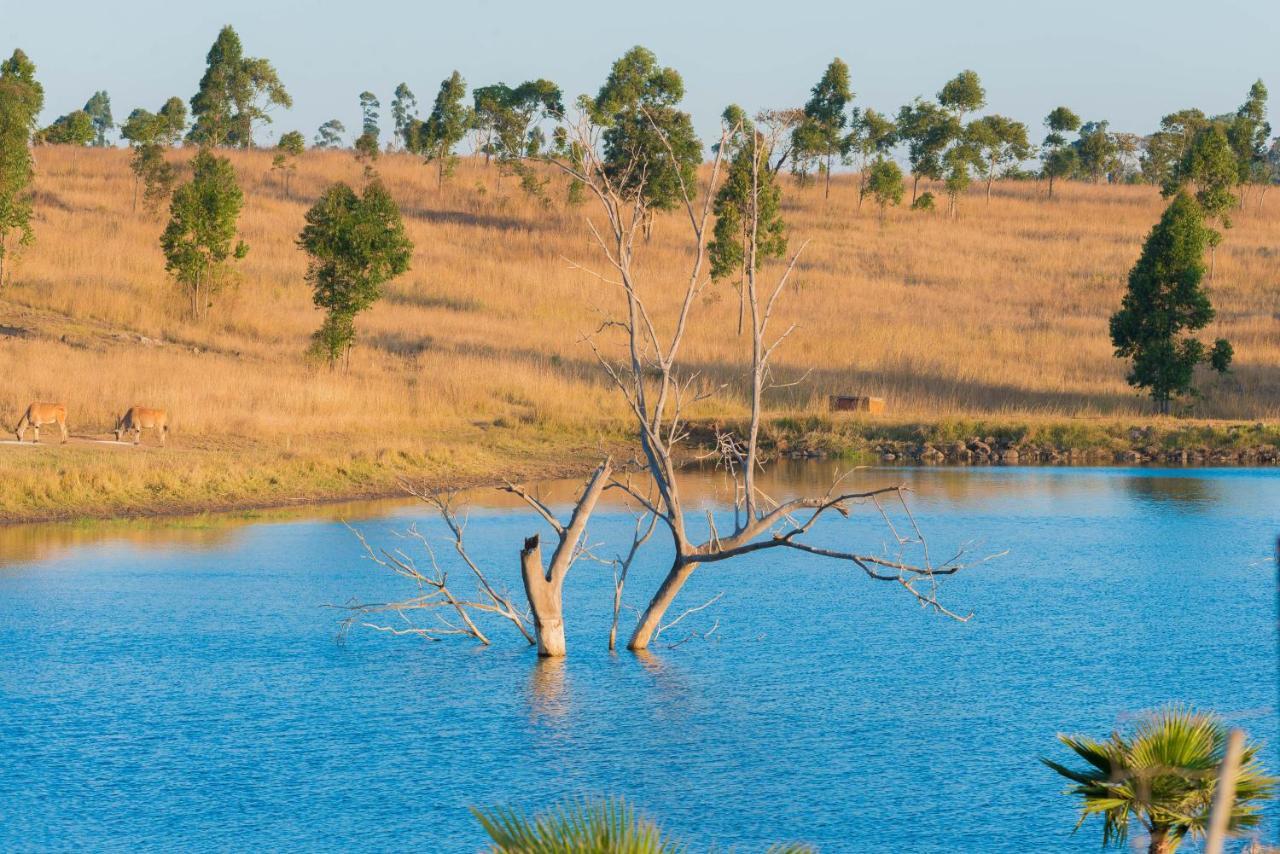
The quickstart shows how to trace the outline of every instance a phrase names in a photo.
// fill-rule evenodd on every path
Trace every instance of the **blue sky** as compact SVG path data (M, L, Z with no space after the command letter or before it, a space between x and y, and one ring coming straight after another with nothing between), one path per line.
M917 94L932 96L946 79L965 67L977 70L987 88L989 109L1029 123L1037 140L1042 118L1054 105L1067 104L1087 120L1108 119L1116 130L1146 132L1166 113L1189 105L1220 113L1239 105L1253 80L1262 77L1280 105L1280 11L1271 2L1141 2L1081 0L1054 4L1027 2L873 4L830 0L768 4L655 0L637 3L508 2L489 0L449 3L370 0L354 3L228 0L188 7L179 1L0 0L0 52L20 46L36 61L47 94L44 121L81 106L94 90L107 89L118 121L135 105L155 109L171 94L189 99L201 74L208 47L223 23L235 25L249 54L272 60L296 102L262 136L299 128L309 140L320 123L336 116L350 128L359 126L358 93L371 88L384 102L384 131L393 88L405 80L428 107L440 80L457 67L471 86L548 76L571 96L597 90L612 60L634 44L643 44L685 76L687 104L705 141L715 133L719 112L730 101L757 108L800 105L830 58L839 54L850 65L858 104L892 112Z

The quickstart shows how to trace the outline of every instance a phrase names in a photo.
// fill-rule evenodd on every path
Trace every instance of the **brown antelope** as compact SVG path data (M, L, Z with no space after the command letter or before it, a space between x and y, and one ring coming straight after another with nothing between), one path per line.
M168 428L167 410L134 406L129 409L118 419L114 431L117 441L121 441L124 434L130 432L134 433L134 444L139 445L143 429L153 429L158 433L161 445L165 444Z
M34 442L39 442L39 429L43 425L56 423L61 429L62 444L68 442L68 434L66 424L66 406L59 403L33 402L29 406L15 428L15 432L18 442L22 442L28 426L34 430Z

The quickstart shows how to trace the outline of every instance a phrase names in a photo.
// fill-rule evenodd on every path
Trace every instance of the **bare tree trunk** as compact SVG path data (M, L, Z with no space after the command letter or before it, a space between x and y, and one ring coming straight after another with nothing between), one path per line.
M520 555L523 584L533 617L538 655L548 657L560 657L566 654L562 600L563 584L570 568L579 555L579 547L589 519L612 473L611 461L606 460L594 472L577 503L567 526L561 524L543 503L518 486L508 484L507 489L525 500L557 531L559 541L549 565L544 572L538 535L526 539Z
M695 563L682 563L677 560L641 616L628 643L628 650L642 650L647 649L654 635L658 631L663 617L697 566Z
M913 208L917 199L918 185L920 177L918 173L914 173L913 178L912 204Z
M538 534L526 539L521 554L521 566L523 583L533 616L534 627L538 656L559 657L566 654L562 600L562 583L555 583L544 575Z
M831 156L829 153L826 160L826 167L824 199L829 199L831 180Z

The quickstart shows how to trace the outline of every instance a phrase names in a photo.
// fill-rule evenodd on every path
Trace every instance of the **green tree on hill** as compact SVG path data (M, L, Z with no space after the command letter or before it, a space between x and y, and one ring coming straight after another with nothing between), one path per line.
M920 179L941 180L943 173L943 155L947 148L961 133L960 125L952 113L935 103L917 98L910 104L903 106L899 111L897 119L897 138L908 145L908 160L913 178L912 193L912 204L914 208Z
M248 246L237 238L237 222L243 203L243 195L229 160L203 148L193 160L193 178L174 191L170 205L171 218L160 240L166 259L166 269L188 293L193 318L198 318L211 303L212 297L232 280L231 261L241 259L248 253Z
M975 162L981 170L986 183L986 197L989 202L993 182L1002 170L1014 166L1031 156L1032 148L1029 141L1027 127L1022 123L1000 115L988 115L971 122L966 129L966 135L975 152Z
M408 142L407 131L412 121L417 118L417 111L418 105L416 97L406 83L402 82L395 89L391 107L395 138L401 148L407 148Z
M322 149L335 149L343 147L341 136L346 130L342 122L337 119L332 119L320 125L314 140L315 147Z
M1271 126L1266 120L1266 110L1268 91L1260 78L1251 86L1248 98L1238 109L1235 115L1229 118L1226 130L1227 137L1238 161L1239 182L1242 186L1251 183L1264 183L1273 177L1267 163L1267 147L1270 140ZM1244 196L1242 192L1240 200L1243 207Z
M412 120L406 132L406 147L411 151L420 155L428 162L435 162L437 166L437 186L442 187L444 178L452 172L456 159L453 151L465 136L472 123L473 114L464 102L466 94L466 82L457 70L442 82L434 101L432 110L426 121Z
M1118 165L1119 146L1113 134L1109 132L1109 123L1105 121L1095 122L1091 121L1080 126L1078 138L1073 146L1077 153L1077 168L1080 173L1094 183L1098 183L1101 179L1117 169Z
M730 133L731 152L724 152L731 158L726 176L712 205L715 216L714 237L708 246L712 280L723 280L735 275L739 278L740 307L738 333L742 332L745 309L745 279L749 271L758 270L762 259L780 258L785 254L787 245L785 224L781 215L781 193L774 173L769 167L769 148L766 141L740 108L733 106L725 110L725 121ZM754 226L755 232L753 243L751 230Z
M958 123L962 126L966 114L977 111L986 105L985 91L976 72L966 69L944 85L937 95L939 105L953 113L956 117Z
M168 201L177 178L177 169L163 154L166 147L175 145L180 141L185 128L187 115L185 102L176 97L171 97L156 114L141 108L134 109L121 127L121 136L129 142L134 154L129 165L135 176L134 189L134 207L136 211L138 183L142 182L144 207L153 215Z
M42 144L57 145L87 146L93 143L96 136L92 119L87 112L80 109L59 117L37 134L37 141Z
M325 358L331 366L349 352L355 337L354 318L381 297L381 285L408 270L413 246L406 234L398 207L381 182L373 180L358 195L347 185L341 182L331 185L306 215L306 224L298 238L298 244L310 257L306 279L313 287L313 302L327 313L321 327L313 336L312 352Z
M240 39L232 27L226 26L220 32L207 56L207 68L190 103L194 123L189 134L190 141L203 145L253 148L253 128L256 123L270 123L269 110L275 106L292 107L292 101L273 66L266 59L245 57Z
M296 160L305 152L305 141L301 133L297 131L290 131L281 135L276 146L277 151L273 158L272 170L281 172L283 187L287 199L291 197L290 184L291 178L297 169Z
M1079 130L1082 121L1075 113L1065 106L1058 106L1047 115L1043 123L1049 131L1042 145L1042 173L1048 180L1048 198L1053 199L1054 180L1069 177L1076 169L1078 158L1076 150L1068 142L1065 134Z
M543 141L537 123L543 119L562 116L564 112L561 89L550 80L540 79L526 82L514 88L501 83L478 88L473 93L474 106L473 110L474 126L483 130L486 156L496 158L499 168L499 181L504 172L514 172L520 176L526 189L534 195L540 195L541 186L523 160L541 154Z
M33 162L29 146L44 99L43 87L35 80L35 67L23 51L15 50L9 59L0 62L0 291L5 285L10 253L18 246L30 244L35 238L31 225L32 204L30 187L33 177Z
M609 180L624 198L638 200L646 210L646 237L651 233L653 211L673 210L695 194L696 169L702 160L703 148L695 133L690 115L678 108L685 94L682 76L672 68L660 66L655 55L644 47L636 46L615 61L608 77L595 98L585 103L594 123L602 128L604 169Z
M135 108L121 127L121 136L133 145L152 142L165 146L173 146L179 143L185 130L187 121L187 106L180 98L170 97L156 114L141 108Z
M859 211L865 197L870 191L868 186L871 163L886 157L897 141L897 127L892 119L873 109L869 108L860 112L854 117L846 145L848 151L856 156L860 182L858 203Z
M98 147L104 147L108 145L106 136L115 126L111 108L110 97L106 91L98 91L92 95L83 108L84 112L89 115L95 132L94 145Z
M829 196L832 169L837 158L842 159L847 155L849 142L845 132L851 118L846 111L854 96L850 86L849 67L838 57L833 59L811 91L811 97L804 107L804 119L793 131L794 168L807 173L807 164L820 160L825 177L824 198Z
M1229 369L1233 353L1230 343L1219 338L1210 349L1188 334L1204 329L1216 316L1202 282L1205 270L1203 255L1210 236L1199 204L1188 194L1180 191L1146 239L1141 256L1129 274L1128 288L1119 311L1110 319L1110 333L1117 357L1131 359L1130 385L1148 390L1162 415L1169 413L1171 400L1193 392L1194 367L1205 362L1221 374Z
M879 211L879 219L883 226L888 207L900 204L905 191L903 175L897 164L891 160L882 157L871 166L868 182L868 190L875 200Z

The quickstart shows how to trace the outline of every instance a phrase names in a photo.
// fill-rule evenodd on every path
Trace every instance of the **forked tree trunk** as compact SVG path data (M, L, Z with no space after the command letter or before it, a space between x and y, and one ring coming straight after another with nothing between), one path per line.
M537 654L546 657L560 657L566 654L562 600L563 585L568 572L575 560L589 519L612 474L612 461L606 460L595 471L577 502L568 525L561 525L544 504L517 487L508 487L533 506L557 531L559 542L544 572L538 535L526 538L520 554L522 578L528 602L533 615Z
M662 618L696 568L697 563L682 563L677 561L672 567L659 589L655 594L639 620L628 643L628 648L632 650L646 650L660 626Z
M566 654L562 600L563 577L557 580L550 579L544 574L538 534L525 539L521 555L521 571L524 585L533 616L537 652L540 657L560 657Z

